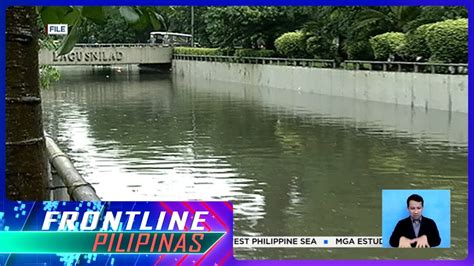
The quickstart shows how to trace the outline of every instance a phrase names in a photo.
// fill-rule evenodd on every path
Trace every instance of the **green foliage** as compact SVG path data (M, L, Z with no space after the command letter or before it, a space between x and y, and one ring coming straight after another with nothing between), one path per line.
M408 23L408 27L413 30L422 25L433 23L450 19L467 18L467 9L462 6L423 6L421 14L413 20ZM412 30L408 31L408 32L412 31Z
M355 29L360 29L366 27L371 27L374 31L391 32L389 31L401 32L405 32L410 30L411 23L410 22L419 17L422 12L422 6L382 6L380 7L365 7L358 15L357 20L355 24Z
M82 7L72 6L46 6L48 7L43 7L38 10L40 13L41 18L44 25L51 24L68 24L70 28L69 29L69 33L63 41L60 47L57 54L62 55L66 54L72 50L75 44L80 38L80 31L79 29L83 23L87 19L82 14ZM92 12L86 11L85 13L89 16L94 14Z
M126 21L127 23L132 24L136 23L139 21L140 17L139 15L133 7L127 6L121 6L120 8L119 6L119 11L122 16Z
M314 58L331 59L335 57L337 52L337 48L329 39L322 36L310 36L306 41L306 53L310 56Z
M345 50L345 44L349 42L352 43L355 38L360 34L366 36L368 36L365 31L367 28L363 30L354 31L354 24L363 7L355 6L346 6L342 7L328 6L322 7L311 7L313 16L310 21L306 23L303 28L303 32L307 35L312 36L319 36L322 38L321 43L331 44L329 56L339 62L347 58L347 54ZM311 47L306 46L308 51L311 52ZM309 40L310 44L315 41L313 40ZM322 56L320 57L328 58L328 56Z
M219 48L219 49L223 56L234 56L236 50L233 48Z
M238 57L272 57L275 55L275 51L271 50L263 49L236 49L234 55Z
M467 19L459 19L455 20L448 20L432 24L428 29L426 33L426 42L432 53L431 61L432 60L440 61L450 63L467 62L468 41L468 23Z
M369 40L374 53L375 58L379 60L385 60L391 56L401 56L401 52L404 48L406 44L406 38L405 34L398 32L388 32L383 34L377 35L373 37Z
M45 7L39 7L35 9L39 13L44 24L67 24L70 26L69 33L63 41L58 51L59 56L69 53L73 49L75 44L81 39L81 33L89 20L97 24L107 25L107 16L114 13L118 14L124 18L135 31L158 30L164 26L163 17L158 13L159 7L137 6L118 7L114 6L90 6L86 7L78 6L49 6Z
M305 7L281 6L231 6L227 7L208 7L202 17L206 26L205 31L212 46L227 47L259 48L264 47L272 50L275 38L286 32L293 31L301 27L308 19L312 10Z
M181 47L176 47L172 49L174 54L189 55L198 55L221 56L228 56L249 57L271 57L275 55L275 53L273 50L259 49L240 49L218 48L203 48Z
M273 44L275 39L285 32L291 32L297 30L302 30L305 36L321 36L319 42L313 38L307 41L305 49L311 57L325 57L329 54L338 60L350 59L374 59L372 49L368 44L370 37L387 32L401 32L411 34L420 26L426 24L454 18L467 17L467 11L465 7L459 6L343 6L283 7L231 6L229 7L194 7L195 21L194 25L195 41L204 47L233 47L274 49ZM178 11L166 17L172 31L191 33L191 7L182 6L174 8ZM408 58L408 51L400 51L404 59L413 60L413 56ZM331 50L327 48L327 44L332 44ZM425 52L430 50L425 48Z
M329 43L336 39L338 44L337 49L336 59L373 59L373 53L369 45L365 45L371 37L380 34L387 32L401 32L408 33L412 32L421 25L440 21L451 18L467 17L467 11L465 7L455 6L368 6L336 7L320 6L318 7L310 7L312 16L303 26L303 32L307 35L323 36Z
M285 33L279 37L275 41L275 47L278 53L284 56L292 58L299 57L304 57L306 48L306 45L303 32L298 31L296 32L289 32Z
M217 48L202 48L182 47L177 47L173 48L173 54L190 55L203 55L216 56L220 56L225 55L225 50Z
M224 54L233 55L235 47L258 49L265 48L270 50L275 48L275 39L285 33L301 30L304 36L302 43L295 40L295 45L286 46L280 55L290 57L299 57L334 58L339 61L346 59L373 59L373 53L367 44L372 36L388 32L402 32L407 34L407 45L398 46L394 54L400 59L413 60L418 56L428 58L431 54L425 39L421 30L417 30L419 26L444 20L467 17L467 9L461 6L329 6L300 7L290 6L194 6L157 7L151 6L129 6L125 7L111 6L90 6L86 7L76 6L49 6L36 8L45 23L66 23L70 25L68 36L60 50L61 54L67 53L77 41L88 42L108 42L121 43L146 41L151 30L165 30L190 34L194 28L194 41L203 47L211 47L230 48ZM437 56L433 55L432 60L461 60L446 57L449 46L443 53L439 45L433 44L437 47ZM194 10L194 26L191 28L191 9ZM468 50L458 53L461 55L466 54ZM249 50L241 53L254 53Z
M358 41L352 41L346 44L346 50L348 57L348 59L353 60L372 60L374 59L374 55L373 50L368 40L362 40Z
M107 15L107 24L103 25L98 25L92 21L88 21L82 28L82 37L80 42L87 43L133 43L137 42L137 34L135 30L131 28L124 18L119 14L114 12Z
M207 18L206 12L209 8L205 6L193 6L194 16L194 28L191 24L191 6L174 6L172 9L163 7L160 10L160 14L162 14L165 21L168 26L167 30L171 32L187 33L191 34L193 28L194 30L194 44L198 43L201 47L213 47L214 45L209 40L210 34L206 30L207 25L205 22Z
M81 11L79 7L63 6L47 6L36 9L38 10L41 17L42 21L44 25L51 24L67 24L70 26L74 25L81 16Z
M40 82L40 88L42 89L48 89L51 83L59 80L60 76L60 75L59 71L55 67L48 65L41 65L39 70Z
M104 7L100 6L84 6L82 9L82 16L92 21L97 24L102 25L106 24L106 17L104 9Z
M158 12L159 7L143 6L137 6L131 7L120 7L120 14L124 17L127 22L135 31L140 32L151 30L159 30L167 27L164 24L164 20L162 16Z
M41 65L39 69L39 73L40 89L48 89L51 83L59 80L60 76L59 71L55 67L47 65ZM50 36L44 34L44 27L41 20L37 21L40 31L39 37L38 41L40 49L56 50L58 47L58 42L56 41Z
M81 32L80 28L84 22L84 20L78 19L66 37L62 42L61 45L58 50L58 55L63 55L69 53L74 47L77 42L80 38L81 36Z
M406 35L407 41L406 45L402 51L402 55L405 60L413 61L417 59L417 57L421 57L425 61L429 59L431 55L431 53L427 45L426 40L426 35L429 29L432 24L426 24L418 27L415 31L411 32Z
M50 37L46 37L38 40L40 49L44 48L50 50L55 50L59 47L58 46L56 41Z

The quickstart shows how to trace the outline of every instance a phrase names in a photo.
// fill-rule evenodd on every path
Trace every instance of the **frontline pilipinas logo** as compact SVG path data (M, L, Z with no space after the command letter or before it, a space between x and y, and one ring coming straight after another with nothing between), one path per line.
M168 216L166 211L161 211L156 221L150 221L150 211L128 211L124 212L120 211L115 212L107 211L104 216L101 212L95 211L89 211L82 213L75 211L68 211L64 212L54 211L47 211L42 226L42 230L50 230L52 223L58 224L58 230L73 230L88 231L97 230L100 226L100 230L106 230L119 231L119 224L125 224L125 230L133 230L134 224L139 225L138 231L162 231L164 226L168 231L187 231L186 224L191 219L190 231L205 231L204 223L210 211L195 211L192 217L189 215L189 211L177 212L179 211L172 211L167 225L164 225L165 219ZM170 253L201 253L207 250L210 246L205 244L214 244L224 233L150 233L96 233L93 245L92 252L111 252ZM99 225L99 219L103 215L102 225ZM79 221L79 228L76 227ZM203 251L203 247L208 248Z
M64 212L54 211L47 211L45 217L42 228L42 230L50 230L52 223L59 221L58 217L61 217L58 228L59 230L63 230L67 229L71 230L75 230L79 216L82 215L81 221L79 229L85 231L96 230L99 225L99 220L101 216L105 216L102 222L101 230L108 230L106 229L118 230L123 216L126 224L125 230L131 230L136 220L141 220L139 230L162 230L164 222L164 219L167 215L165 211L160 212L155 227L147 225L151 211L128 211L124 212L120 211L115 212L107 211L105 215L97 211L89 211L82 213L75 211L68 211ZM168 224L168 230L172 230L176 229L181 230L185 230L185 225L189 215L189 211L184 211L181 213L176 211L172 211L170 221ZM191 230L204 230L204 227L199 225L206 222L206 218L200 219L201 215L207 216L209 212L207 211L195 211L194 217L192 217L192 223Z
M7 202L11 211L6 211L4 217L0 217L0 253L55 254L61 262L63 253L87 254L98 254L95 256L116 256L114 264L122 263L126 264L131 257L142 261L140 265L154 264L159 261L172 260L173 264L181 260L183 265L207 262L220 265L229 263L232 256L232 206L226 202L61 202ZM24 263L28 263L32 256L14 255ZM128 256L117 256L126 253Z

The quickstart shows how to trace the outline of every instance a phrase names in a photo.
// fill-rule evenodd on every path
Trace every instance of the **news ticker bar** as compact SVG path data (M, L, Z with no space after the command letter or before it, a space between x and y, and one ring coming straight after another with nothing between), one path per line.
M233 247L236 248L382 248L382 237L366 236L337 236L339 237L331 236L323 237L301 236L261 236L257 237L234 237L233 242Z
M116 232L94 231L96 232L64 231L50 232L44 231L25 231L21 232L0 232L0 253L156 253L166 253L195 254L204 253L212 247L225 233L219 232ZM382 238L367 236L333 236L323 237L301 236L273 236L269 237L233 237L233 248L378 248L382 247Z
M141 231L131 232L116 232L96 231L92 232L68 231L59 231L55 232L41 231L12 231L10 232L0 232L0 253L146 253L199 254L205 253L208 250L226 233L222 232L145 232Z

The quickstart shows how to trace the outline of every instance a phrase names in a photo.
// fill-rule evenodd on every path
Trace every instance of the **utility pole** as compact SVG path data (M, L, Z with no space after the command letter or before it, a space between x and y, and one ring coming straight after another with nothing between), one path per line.
M191 39L191 46L194 47L194 6L191 6L191 36L192 34Z

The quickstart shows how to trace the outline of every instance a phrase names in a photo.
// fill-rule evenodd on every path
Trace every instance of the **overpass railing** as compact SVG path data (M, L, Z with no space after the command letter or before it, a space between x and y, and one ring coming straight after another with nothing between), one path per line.
M242 63L249 64L283 65L290 66L315 67L330 68L335 68L349 70L391 71L396 72L434 73L441 74L457 74L464 75L468 74L468 64L458 63L435 63L419 62L375 61L349 60L344 61L338 66L335 60L329 59L304 59L282 58L250 57L221 56L199 55L194 55L174 54L172 59L183 60L188 60L214 62Z
M74 45L76 46L74 47L87 48L99 48L128 47L159 47L161 46L157 44L143 43L94 43L79 43Z
M210 62L221 62L234 63L255 64L275 65L296 66L311 67L330 68L336 68L336 61L331 59L305 59L283 58L257 57L248 57L226 56L197 55L192 55L174 54L172 59L183 60L205 61Z
M468 64L458 63L439 63L417 62L381 61L372 61L350 60L346 60L341 64L344 69L351 70L361 70L384 71L409 72L422 73L454 74L468 74Z

